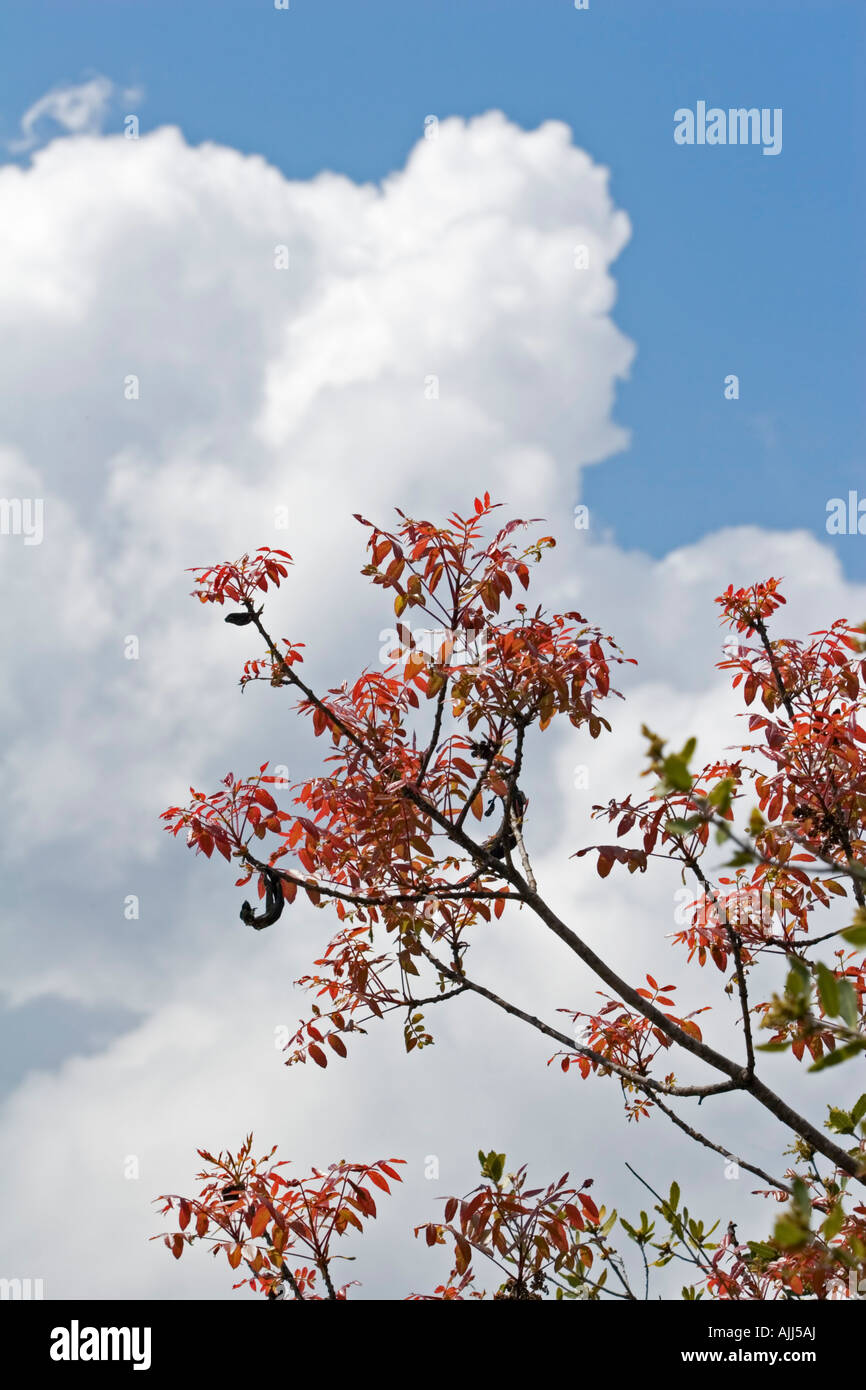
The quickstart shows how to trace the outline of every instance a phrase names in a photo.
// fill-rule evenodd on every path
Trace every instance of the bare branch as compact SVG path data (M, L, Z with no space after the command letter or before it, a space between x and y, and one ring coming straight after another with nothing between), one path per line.
M792 1191L788 1185L774 1178L763 1170L751 1164L710 1140L698 1130L685 1122L656 1095L652 1095L652 1103L656 1105L681 1129L697 1142L711 1149L746 1170L761 1178L790 1196Z

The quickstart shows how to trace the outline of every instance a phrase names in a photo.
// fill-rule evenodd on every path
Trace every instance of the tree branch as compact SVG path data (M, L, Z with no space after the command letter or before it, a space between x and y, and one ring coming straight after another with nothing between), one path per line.
M712 1141L695 1128L685 1122L655 1094L651 1100L676 1125L693 1139L750 1172L768 1182L773 1186L792 1196L792 1190L786 1184L774 1178L763 1170L751 1164Z

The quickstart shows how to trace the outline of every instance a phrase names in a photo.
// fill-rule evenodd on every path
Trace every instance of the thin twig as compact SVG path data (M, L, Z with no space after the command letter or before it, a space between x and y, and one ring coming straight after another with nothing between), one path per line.
M697 1142L713 1150L738 1166L750 1172L790 1195L792 1191L789 1186L768 1174L763 1170L751 1164L712 1141L695 1128L685 1122L656 1095L651 1100L676 1125Z

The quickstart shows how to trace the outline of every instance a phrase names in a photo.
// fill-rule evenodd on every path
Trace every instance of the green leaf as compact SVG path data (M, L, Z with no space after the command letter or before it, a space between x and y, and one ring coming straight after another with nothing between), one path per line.
M842 938L855 947L866 947L866 909L858 907L855 912L851 926L841 933Z
M785 991L788 998L801 1004L811 999L812 985L812 977L808 967L801 961L795 957L788 957L789 972L786 979Z
M851 1029L856 1029L858 1024L858 1013L857 996L849 979L842 978L837 981L838 1007L838 1014Z
M844 1213L841 1202L837 1202L831 1210L826 1219L822 1224L821 1229L822 1233L827 1240L831 1239L837 1235L841 1229L844 1222Z
M838 985L835 975L821 962L816 962L818 993L822 1008L826 1014L833 1018L840 1014L840 1003Z
M746 866L755 863L755 855L747 849L738 849L729 860L725 861L725 867L730 867L734 868Z
M664 829L667 834L675 836L683 836L689 834L698 826L703 823L703 817L696 815L685 819L673 819L666 822Z
M678 755L671 755L664 759L662 766L663 777L666 783L675 790L685 792L691 788L692 782L692 777L682 756Z
M774 1231L774 1239L778 1246L784 1250L797 1248L805 1243L808 1238L809 1232L798 1222L789 1217L782 1216L777 1220Z
M731 778L725 778L715 786L709 795L708 799L711 805L723 814L730 808L732 795L735 787L735 781Z
M831 1052L827 1052L816 1062L808 1068L810 1073L820 1071L832 1066L840 1064L864 1050L865 1042L853 1042Z
M496 1184L500 1183L506 1160L506 1155L497 1153L491 1150L487 1155L479 1149L478 1156L481 1167L482 1176L490 1178Z
M853 1107L851 1112L854 1123L857 1124L866 1113L866 1093L863 1093Z
M825 1127L839 1134L854 1134L855 1122L852 1113L835 1107L828 1107L829 1115Z
M772 1260L777 1258L779 1253L777 1248L764 1242L758 1242L748 1241L751 1258L755 1260L767 1261Z
M811 1216L811 1201L807 1184L800 1178L795 1176L792 1186L792 1206L795 1213L802 1223L808 1226Z
M749 826L750 833L753 837L757 837L763 830L766 824L762 815L758 808L754 807L750 813Z
M680 1189L675 1180L671 1185L669 1199L669 1203L673 1211L676 1211L680 1198Z

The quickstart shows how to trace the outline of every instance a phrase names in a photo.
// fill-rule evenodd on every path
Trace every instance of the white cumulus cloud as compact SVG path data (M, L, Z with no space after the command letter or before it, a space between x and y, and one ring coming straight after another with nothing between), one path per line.
M100 130L102 122L114 92L114 84L106 77L98 75L82 83L55 87L32 104L22 116L20 124L21 137L9 143L10 150L17 153L33 148L43 136L45 122L52 123L71 135L92 134Z
M175 1263L145 1236L159 1225L147 1204L156 1191L189 1186L197 1145L235 1145L250 1127L300 1161L408 1156L410 1193L365 1290L391 1296L435 1284L407 1229L434 1212L433 1197L472 1186L474 1152L490 1143L539 1165L539 1177L613 1171L621 1142L615 1088L575 1089L511 1023L474 1008L443 1016L439 1045L407 1060L394 1033L381 1030L326 1076L282 1069L272 1038L307 1008L291 987L330 932L332 917L301 906L276 931L253 936L240 926L232 871L195 859L162 833L157 817L167 803L272 759L296 777L317 769L317 750L283 698L267 688L237 692L237 672L255 644L190 599L186 570L268 544L290 549L297 564L269 609L276 632L307 642L306 675L322 687L375 663L393 613L356 574L365 559L355 510L388 522L393 507L441 516L487 489L524 515L542 515L561 543L537 587L610 629L642 664L616 717L624 742L598 754L592 798L628 790L642 717L710 733L721 709L713 596L732 579L785 569L797 622L860 612L863 598L814 539L737 529L656 561L585 537L570 525L583 467L602 463L628 443L613 406L635 348L615 324L615 262L631 230L609 195L608 176L556 121L527 133L498 114L446 122L379 186L328 173L295 182L261 159L210 143L193 148L171 127L131 140L94 134L111 92L100 79L41 99L21 122L30 145L44 116L75 135L35 152L30 168L0 167L0 373L0 493L44 501L44 543L0 536L4 663L5 899L4 986L11 1001L63 998L94 1009L115 1003L144 1020L97 1055L70 1055L61 1068L25 1075L0 1117L0 1163L16 1199L3 1226L0 1273L49 1277L49 1295L193 1296L228 1284L208 1261ZM539 741L530 827L550 887L565 910L608 931L621 958L631 961L637 909L648 932L670 913L670 884L658 882L644 902L567 855L587 839L586 794L575 794L569 771L587 749L552 734ZM506 922L482 949L522 993L533 980L550 1006L589 1007L594 986L523 925ZM423 1181L426 1156L441 1157L441 1182ZM690 1169L714 1198L715 1169ZM653 1121L659 1154L675 1141ZM40 1222L48 1186L53 1217ZM123 1177L133 1155L140 1177Z

